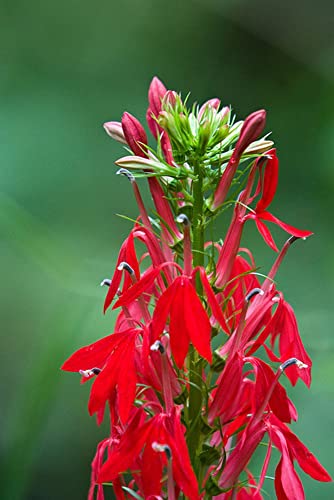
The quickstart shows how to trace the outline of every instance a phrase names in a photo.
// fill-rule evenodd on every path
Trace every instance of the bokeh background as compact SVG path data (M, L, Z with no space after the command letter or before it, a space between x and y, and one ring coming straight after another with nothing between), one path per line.
M145 118L148 83L157 74L169 88L189 92L199 102L218 95L242 117L263 106L268 110L268 130L273 130L281 161L279 191L272 210L286 222L315 232L307 242L296 242L279 273L279 285L296 310L302 335L314 362L312 390L299 385L290 391L299 411L298 434L333 474L334 350L333 276L334 110L334 46L332 1L289 0L196 0L121 0L64 0L52 1L0 0L0 169L1 339L1 476L0 497L5 500L85 499L89 482L90 464L97 442L108 432L104 426L98 429L87 413L88 386L80 386L78 376L60 372L59 366L76 348L112 332L113 314L101 315L105 291L98 286L101 279L111 275L119 247L131 225L116 214L135 217L136 211L126 179L115 177L114 162L124 151L105 134L101 126L104 121L120 118L124 110ZM267 271L274 257L251 226L246 234L245 243L251 245L263 273ZM333 499L334 486L315 482L302 474L308 498ZM227 223L223 219L216 235L222 235ZM272 499L272 480L264 486ZM282 243L285 236L277 231L278 242Z

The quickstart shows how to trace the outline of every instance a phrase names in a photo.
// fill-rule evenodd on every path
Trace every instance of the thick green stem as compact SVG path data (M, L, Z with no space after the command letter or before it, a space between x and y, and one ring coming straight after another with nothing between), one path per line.
M202 382L202 361L195 349L191 346L189 354L189 375L190 381L189 404L189 412L190 428L188 432L187 439L190 455L195 472L199 474L200 465L198 457L199 447L201 439L201 412L203 401L201 386ZM196 178L193 182L193 196L194 200L193 209L192 227L193 239L192 243L193 257L193 266L203 266L204 262L204 235L203 212L204 201L203 192L203 179L200 164L194 161L194 171ZM202 296L202 285L198 276L197 278L196 287L198 295Z

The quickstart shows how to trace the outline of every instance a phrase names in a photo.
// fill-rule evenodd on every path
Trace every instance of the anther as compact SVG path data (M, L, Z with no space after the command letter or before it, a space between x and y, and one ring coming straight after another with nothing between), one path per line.
M128 170L124 168L120 168L116 173L116 175L122 175L126 176L128 180L132 183L135 182L135 178L133 174Z
M286 368L290 366L295 365L300 369L305 369L309 366L296 358L291 358L289 359L280 365L279 369L283 372Z
M100 284L101 288L102 286L106 286L110 287L111 285L111 280L109 279L103 279Z
M134 275L134 271L133 269L127 262L123 261L124 262L121 262L117 268L117 269L121 271L125 269L130 275Z
M291 245L296 241L301 238L296 236L290 236L292 237L288 238L287 243L288 241L289 245ZM305 236L304 238L301 239L306 240Z
M176 218L176 222L182 224L187 227L190 226L190 222L188 218L185 214L181 213Z
M79 372L83 377L88 378L92 376L93 375L98 375L101 371L101 369L94 367L94 368L87 370L79 370Z
M264 291L260 288L254 288L247 294L245 298L246 302L249 302L253 296L258 295L256 294L263 295L264 293Z
M158 351L162 354L166 353L165 352L165 349L162 343L158 340L157 340L150 346L150 350L155 352Z
M153 442L152 445L152 449L157 452L163 453L163 451L166 455L166 458L169 460L173 459L172 458L172 452L170 447L166 444L162 444L157 442Z

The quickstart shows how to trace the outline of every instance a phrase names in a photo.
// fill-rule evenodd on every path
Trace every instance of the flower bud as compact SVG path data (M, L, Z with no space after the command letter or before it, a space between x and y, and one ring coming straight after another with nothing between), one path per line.
M135 117L129 113L125 112L122 117L122 127L124 134L126 140L132 151L138 156L146 157L145 149L145 145L147 145L147 138L146 133L143 127L139 121Z
M211 124L209 120L205 120L204 123L201 124L199 128L198 135L198 150L199 154L204 154L206 150L208 144L210 140L212 131Z
M265 126L266 120L266 114L265 110L259 110L249 115L245 120L243 124L241 129L239 138L236 145L234 153L236 157L240 158L242 154L249 145L258 138L258 137L262 132Z
M161 110L162 106L162 100L165 95L167 90L163 83L156 77L154 77L150 85L148 93L149 106L154 115L158 116Z
M198 114L198 118L200 121L205 112L208 108L212 108L216 110L218 110L219 107L221 102L220 99L216 98L212 98L204 103L201 107Z
M179 96L178 95L175 91L169 90L165 93L165 94L162 100L162 108L166 107L167 106L175 107L177 100Z
M224 124L220 126L215 136L214 143L215 144L220 142L226 138L229 132L229 126L226 124Z
M112 138L118 142L122 143L123 144L127 144L126 138L125 138L121 123L116 121L111 121L109 122L104 122L103 126L107 134Z

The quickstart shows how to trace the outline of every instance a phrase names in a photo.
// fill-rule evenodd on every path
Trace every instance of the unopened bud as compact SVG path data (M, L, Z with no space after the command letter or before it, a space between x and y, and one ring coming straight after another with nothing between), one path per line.
M123 144L127 144L127 142L123 131L122 124L119 122L115 121L111 121L103 124L103 126L107 134L112 138L118 142Z
M162 100L162 108L169 107L167 106L175 107L176 103L179 98L178 94L174 91L170 90L168 90L164 96Z
M139 121L135 117L129 113L125 112L122 117L122 127L126 141L129 146L134 153L139 156L146 157L146 153L147 137L146 133L143 127Z
M262 139L264 140L255 141L250 144L243 153L247 154L258 154L263 153L269 150L274 146L274 142L273 141Z
M240 131L240 135L235 148L234 156L240 157L247 147L254 141L255 141L262 132L265 126L266 120L266 114L265 110L259 110L249 115L245 120Z
M212 98L205 102L201 107L198 113L198 119L201 120L201 119L205 113L205 111L209 108L213 109L218 110L219 107L221 102L220 99L216 98Z
M159 78L154 77L150 85L148 93L149 106L154 115L158 116L161 110L162 100L168 90L166 88Z
M198 132L198 143L197 147L200 154L204 154L207 148L208 143L209 143L212 131L212 129L211 124L209 120L205 120L200 126Z

